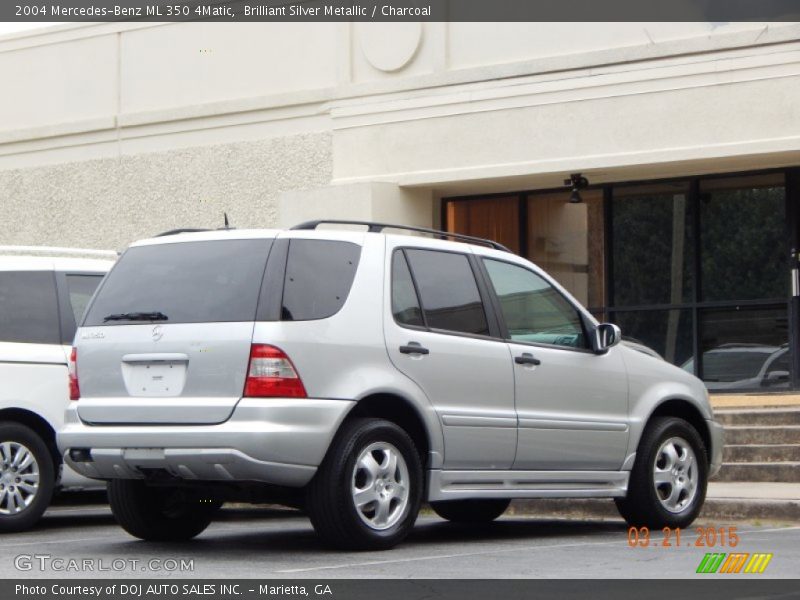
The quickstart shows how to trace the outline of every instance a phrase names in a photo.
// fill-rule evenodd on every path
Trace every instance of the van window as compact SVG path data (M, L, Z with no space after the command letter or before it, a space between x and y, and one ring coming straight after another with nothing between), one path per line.
M86 275L68 274L66 277L70 306L74 315L75 323L80 323L91 298L98 286L102 280L103 275Z
M469 334L489 335L487 319L473 271L466 256L462 254L447 252L412 249L405 249L412 273L417 284L422 307L429 328Z
M340 241L294 239L290 242L287 259L281 315L281 320L291 321L323 319L334 315L343 307L351 288L360 258L361 247L353 243Z
M60 344L60 334L57 299L54 275L49 271L35 271L31 272L0 272L0 341L11 342L49 344Z
M139 313L161 313L164 323L236 322L253 321L265 266L272 241L261 239L244 240L221 240L162 244L133 247L126 251L108 275L86 315L84 326L130 324L138 321L119 317Z

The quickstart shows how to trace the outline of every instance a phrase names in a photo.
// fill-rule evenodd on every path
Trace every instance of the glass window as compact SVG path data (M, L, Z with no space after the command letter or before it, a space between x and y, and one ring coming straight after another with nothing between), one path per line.
M692 214L688 200L688 183L681 182L633 187L615 187L612 213L613 243L613 303L617 306L628 306L654 304L676 304L692 301L694 288Z
M286 270L281 320L311 320L327 318L337 313L343 306L348 296L356 273L362 247L349 242L318 240L292 240L289 247Z
M785 307L769 308L716 309L700 311L700 321L701 377L710 391L732 389L777 389L789 387L788 317Z
M108 315L141 312L162 312L169 323L254 321L261 280L272 241L260 240L230 240L172 243L134 247L125 252L111 271L86 316L85 326L131 324L130 320L104 321Z
M706 301L785 298L788 292L787 250L784 243L786 222L785 207L785 191L782 174L756 177L703 180L700 185L701 298Z
M585 306L602 307L605 303L604 270L604 215L602 190L585 190L581 192L582 203L569 203L570 192L532 194L527 196L527 258L543 269Z
M416 326L423 326L422 314L413 281L411 277L405 257L402 251L395 251L392 263L392 310L395 320L401 324Z
M7 342L37 343L44 344L60 344L60 335L57 300L54 276L49 270L38 272L0 272L0 341Z
M465 255L454 253L412 249L407 249L406 254L417 285L427 324L430 328L472 334L489 335L487 319L472 269Z
M67 275L66 278L69 296L70 305L73 312L76 324L81 323L82 318L91 298L102 279L102 275Z
M692 310L676 310L621 311L613 313L613 321L620 327L624 340L631 342L634 346L640 344L654 351L667 361L681 367L690 373L694 373L693 350Z
M512 196L470 199L466 200L450 201L446 204L446 211L447 223L449 231L497 241L516 253L520 252L519 241L520 218L519 213L519 195Z
M499 299L503 316L511 339L521 341L548 344L576 348L587 347L582 322L578 312L559 291L537 274L527 269L497 260L484 259L491 282Z

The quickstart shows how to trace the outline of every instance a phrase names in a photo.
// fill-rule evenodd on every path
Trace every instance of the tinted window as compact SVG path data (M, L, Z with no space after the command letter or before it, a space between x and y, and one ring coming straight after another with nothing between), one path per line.
M395 319L399 324L422 326L423 322L419 301L416 292L404 254L399 251L394 253L392 268L392 311Z
M102 279L102 276L94 275L66 275L70 306L73 312L76 323L80 323L91 298Z
M132 323L126 320L104 322L104 318L113 314L144 312L162 312L170 323L254 321L259 291L271 240L254 240L231 240L177 243L134 247L125 252L108 276L87 314L85 325L90 326Z
M60 337L57 301L54 276L52 272L0 272L0 341L34 343L60 344Z
M317 240L292 240L289 247L286 270L281 316L282 320L312 320L330 317L341 309L350 291L358 264L361 249L358 245L348 242Z
M487 320L473 272L465 255L444 252L408 249L406 253L417 284L427 324L431 328L472 334L489 335Z
M542 343L570 347L586 347L585 338L581 319L577 311L558 290L545 280L533 272L521 267L495 260L485 259L484 262L488 271L492 284L499 299L502 313L508 329L510 339L528 342Z

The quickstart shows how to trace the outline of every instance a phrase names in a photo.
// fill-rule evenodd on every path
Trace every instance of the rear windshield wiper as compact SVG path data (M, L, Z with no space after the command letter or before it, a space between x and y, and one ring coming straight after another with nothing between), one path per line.
M156 311L154 312L134 312L113 314L106 316L103 320L104 322L113 321L164 321L168 320L168 316L161 312Z

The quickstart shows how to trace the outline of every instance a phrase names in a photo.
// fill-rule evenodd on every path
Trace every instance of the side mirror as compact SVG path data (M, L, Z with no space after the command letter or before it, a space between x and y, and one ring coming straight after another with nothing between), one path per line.
M602 354L607 353L608 349L618 344L621 340L622 336L620 328L616 325L608 323L601 323L594 328L593 337L593 349L596 354Z
M761 383L762 387L768 387L788 383L790 379L790 375L789 371L775 370L777 371L772 371L766 374Z

